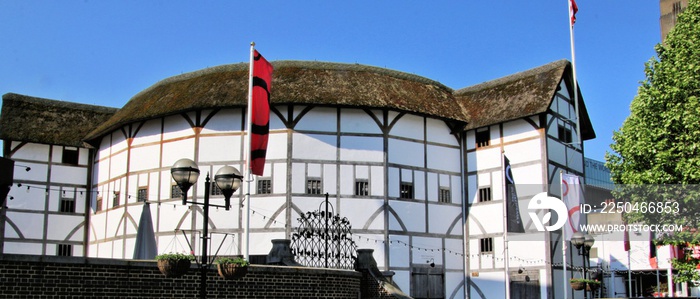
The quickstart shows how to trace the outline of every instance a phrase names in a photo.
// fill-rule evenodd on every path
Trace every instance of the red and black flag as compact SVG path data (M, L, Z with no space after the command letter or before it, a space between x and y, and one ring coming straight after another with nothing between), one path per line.
M250 131L251 135L250 156L250 170L252 174L259 175L263 175L268 141L270 110L270 99L271 81L273 70L273 66L256 50L254 50L253 60L252 83L252 97L250 110L251 116L251 126Z

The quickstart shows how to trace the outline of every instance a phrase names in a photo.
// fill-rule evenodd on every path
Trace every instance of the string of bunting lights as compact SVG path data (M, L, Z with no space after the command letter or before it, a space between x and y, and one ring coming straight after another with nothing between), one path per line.
M506 258L493 256L493 253L487 254L478 253L469 255L466 255L458 251L445 248L429 248L412 245L400 240L389 240L390 245L396 244L405 246L414 250L428 252L443 252L468 259L481 259L485 257L489 257L497 262L503 262ZM31 189L43 190L48 194L49 191L61 192L64 196L68 193L83 195L88 192L98 195L101 193L109 193L109 191L75 190L79 188L72 187L68 188L73 190L68 190L61 188L56 188L17 183L18 188L25 187L28 193ZM557 268L561 268L563 264L548 262L543 259L526 259L516 256L511 256L508 261L529 265L545 265ZM354 235L358 241L378 244L376 243L386 244L386 241L382 239L375 239L358 235ZM145 201L149 203L156 203L160 206L163 205L171 205L175 208L182 205L175 201L171 202ZM597 269L604 274L619 273L628 273L628 270L604 269ZM251 208L251 216L262 217L263 220L271 219L273 218ZM584 267L574 265L567 263L567 269L574 271L583 271ZM657 275L649 271L633 271L630 273L638 275ZM277 225L283 222L272 219L272 224ZM126 198L132 198L132 195L126 194ZM290 226L284 222L284 228ZM195 206L188 206L189 210ZM11 195L10 200L15 199ZM220 209L216 207L217 212Z

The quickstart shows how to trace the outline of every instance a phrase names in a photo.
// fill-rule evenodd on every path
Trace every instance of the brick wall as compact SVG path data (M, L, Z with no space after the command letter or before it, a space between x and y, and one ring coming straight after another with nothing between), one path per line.
M0 292L3 298L141 298L195 298L199 296L200 272L194 264L189 273L180 278L165 278L158 270L155 261L136 261L67 257L16 255L5 255L0 256ZM219 277L214 266L207 272L208 298L359 298L362 273L355 271L294 267L251 265L246 276L238 280L225 280Z

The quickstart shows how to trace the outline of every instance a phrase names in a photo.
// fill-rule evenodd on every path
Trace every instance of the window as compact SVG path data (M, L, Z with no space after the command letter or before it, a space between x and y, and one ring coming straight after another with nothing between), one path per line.
M681 2L674 2L672 6L672 10L674 17L675 20L677 16L682 10Z
M138 202L146 202L148 199L148 188L146 187L142 187L144 188L139 188L137 191L137 198Z
M450 189L445 187L441 187L439 190L438 198L439 202L444 203L451 203L451 194Z
M72 251L73 251L72 245L66 244L58 244L57 247L57 256L71 256L73 255Z
M483 129L478 129L476 133L476 148L488 146L490 145L490 132L488 128L481 128Z
M218 186L215 181L214 182L210 182L210 195L223 195L222 191Z
M411 183L402 182L400 186L400 198L407 199L413 199L414 197L414 191L413 184Z
M120 204L120 192L114 192L113 197L112 207L118 207Z
M481 238L480 241L480 253L482 254L486 254L493 253L493 238Z
M59 212L66 213L75 213L75 200L74 198L62 197L60 200L59 208Z
M367 180L356 180L355 183L355 193L353 193L357 196L369 196L369 184Z
M96 201L96 205L95 210L97 212L101 211L102 209L103 198L101 197L97 197Z
M271 194L271 180L269 179L259 179L257 182L257 194Z
M491 189L490 187L484 187L479 189L479 196L478 201L481 202L485 202L490 201L492 200Z
M319 179L308 179L307 182L307 194L321 194L321 180Z
M67 164L78 165L79 161L79 152L78 148L76 148L64 147L62 154L62 163Z
M572 143L572 133L571 129L564 127L566 126L560 125L558 127L558 139L563 142L566 143Z
M172 185L171 186L171 198L173 199L177 198L181 198L183 194L182 191L178 185L174 184Z

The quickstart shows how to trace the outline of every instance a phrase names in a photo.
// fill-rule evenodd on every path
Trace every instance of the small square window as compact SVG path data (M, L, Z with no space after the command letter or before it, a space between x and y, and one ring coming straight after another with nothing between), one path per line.
M307 194L321 194L322 187L321 186L321 180L319 179L308 179L307 182Z
M414 197L414 187L412 183L402 182L400 186L400 198L405 199L413 199Z
M142 188L139 188L137 191L137 198L138 202L146 202L148 199L148 188L146 187Z
M96 202L95 211L98 212L102 210L103 199L100 195L100 197L97 197Z
M120 192L114 192L113 194L113 198L112 207L118 207L120 204Z
M258 179L257 184L257 194L271 194L271 180L269 179Z
M177 199L182 198L183 193L182 192L181 188L178 185L174 184L172 185L171 186L171 198L173 199Z
M369 184L367 180L356 180L355 185L355 195L358 196L369 196Z
M558 139L564 143L572 143L572 133L571 129L567 128L563 125L559 125L558 128Z
M489 187L484 187L479 189L479 196L478 201L480 202L484 202L491 201L492 199L492 195L491 188Z
M77 165L78 165L79 161L79 152L78 148L63 147L62 158L62 163L66 164Z
M444 203L451 203L452 199L451 198L451 192L449 188L445 187L441 187L439 190L439 199L438 197L439 202Z
M489 254L493 253L493 238L481 238L480 241L480 253L483 254Z
M66 213L75 213L75 200L76 199L72 198L63 197L60 199L59 212Z
M73 254L73 246L68 244L58 244L57 247L57 256L72 256Z
M475 138L476 140L476 148L488 146L490 145L490 132L489 128L483 128L478 130L477 130Z

